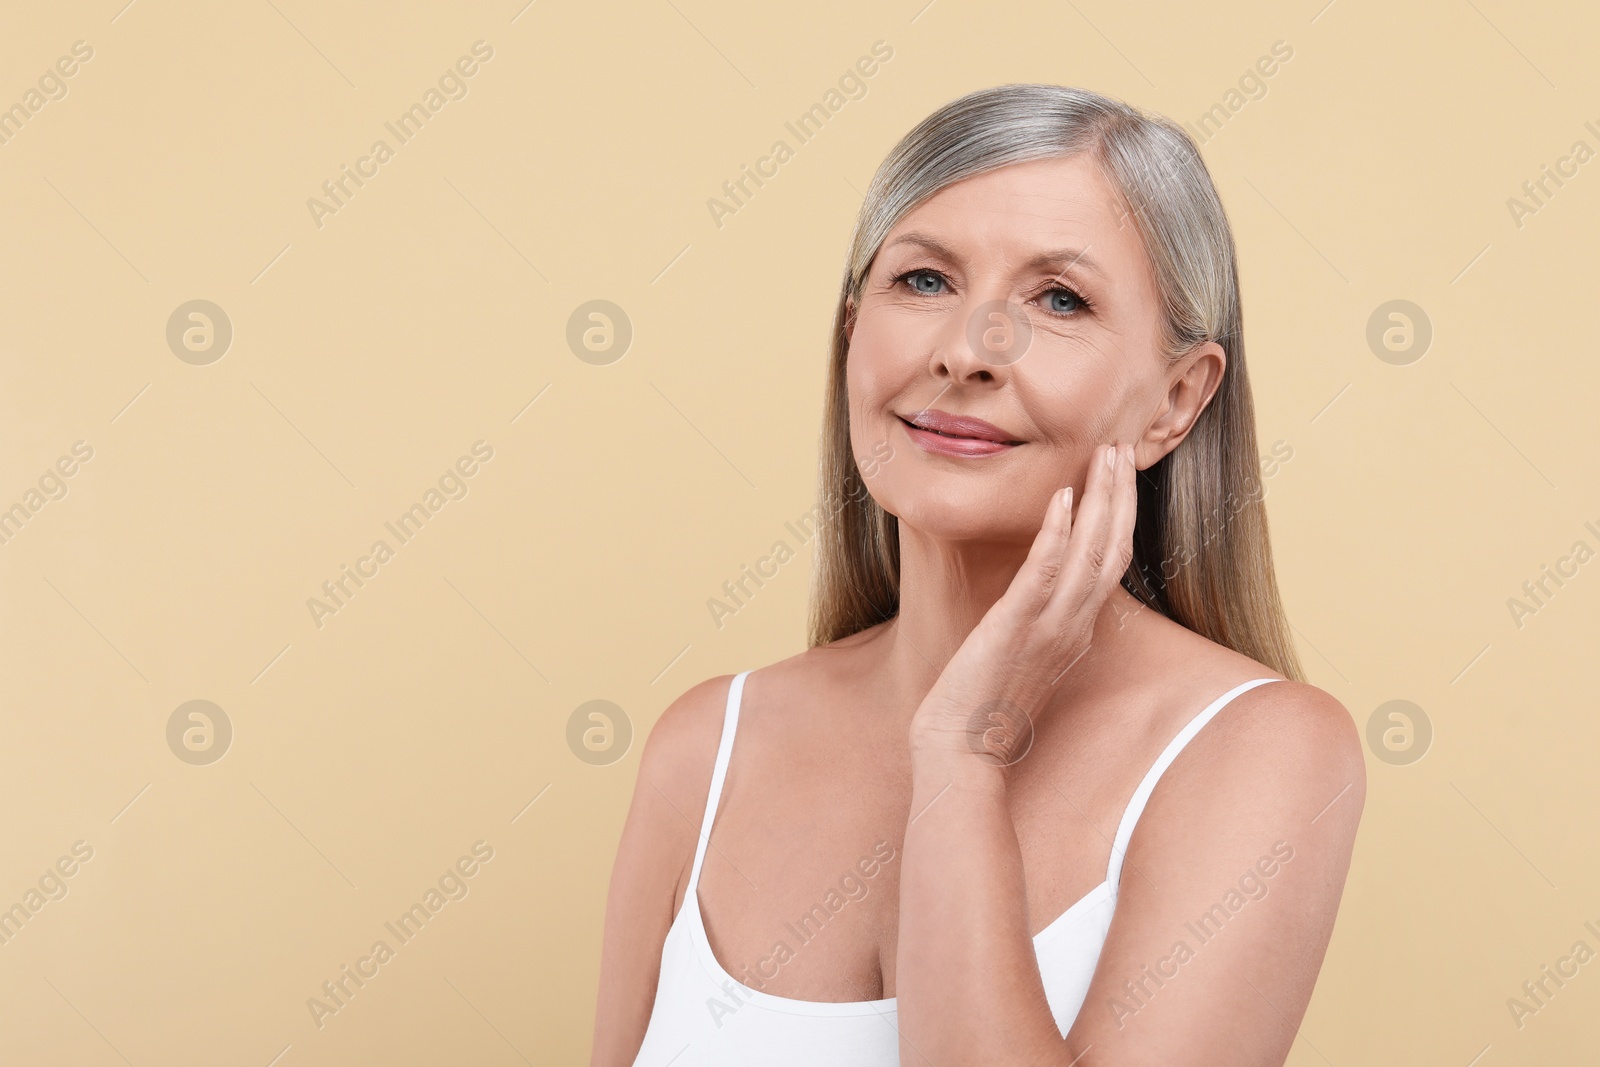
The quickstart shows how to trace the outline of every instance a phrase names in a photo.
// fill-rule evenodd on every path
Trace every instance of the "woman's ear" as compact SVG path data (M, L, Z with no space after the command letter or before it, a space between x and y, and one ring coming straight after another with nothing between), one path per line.
M844 330L847 342L848 343L852 336L855 323L856 310L856 306L853 298L847 296L845 304L845 317Z
M1173 364L1166 380L1166 388L1156 415L1135 446L1135 463L1139 470L1147 469L1180 445L1211 401L1220 385L1226 366L1226 353L1217 342L1204 342Z

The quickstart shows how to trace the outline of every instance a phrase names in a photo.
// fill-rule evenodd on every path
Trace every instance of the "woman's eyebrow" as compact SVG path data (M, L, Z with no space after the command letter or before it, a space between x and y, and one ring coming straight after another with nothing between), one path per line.
M1097 262L1087 255L1087 249L1063 248L1044 252L1032 257L1024 266L1028 268L1050 269L1059 275L1075 267L1079 267L1103 279L1107 274Z
M1058 275L1078 266L1102 279L1106 277L1106 271L1087 253L1087 249L1068 248L1043 251L1033 256L1023 264L1024 269L1047 269ZM929 235L911 230L885 245L886 249L902 244L912 244L923 248L951 262L961 262L961 257L941 242Z

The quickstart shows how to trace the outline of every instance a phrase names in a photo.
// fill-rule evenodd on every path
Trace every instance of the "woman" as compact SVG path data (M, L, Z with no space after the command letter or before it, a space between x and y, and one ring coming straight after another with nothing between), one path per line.
M705 681L674 701L650 733L608 898L593 1064L842 1064L1281 1065L1294 1041L1331 933L1366 790L1359 736L1341 704L1302 680L1273 578L1246 367L1233 243L1224 211L1192 141L1174 124L1078 88L1014 84L973 93L942 108L909 133L878 170L859 215L837 311L824 426L818 567L809 650L769 667Z

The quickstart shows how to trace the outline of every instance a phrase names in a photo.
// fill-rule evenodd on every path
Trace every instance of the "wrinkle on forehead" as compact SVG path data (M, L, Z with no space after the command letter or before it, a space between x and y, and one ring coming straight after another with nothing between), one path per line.
M1140 234L1125 223L1130 214L1123 197L1095 163L1077 155L1011 165L965 179L939 192L901 218L888 240L907 230L938 228L1008 263L1031 258L1038 250L1066 246L1085 248L1092 244L1099 250L1095 257L1113 269L1113 280L1142 286L1153 295L1155 282Z

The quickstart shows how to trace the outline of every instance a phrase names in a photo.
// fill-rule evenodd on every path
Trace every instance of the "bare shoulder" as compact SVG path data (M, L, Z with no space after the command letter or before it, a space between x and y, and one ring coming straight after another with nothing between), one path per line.
M1364 801L1366 785L1365 762L1360 734L1348 710L1335 697L1312 684L1282 678L1253 688L1236 697L1217 714L1213 732L1201 731L1193 741L1195 762L1212 768L1210 789L1234 796L1269 786L1285 812L1301 812L1314 819L1338 799L1353 816L1358 817ZM1335 825L1347 820L1336 817Z
M1275 810L1282 819L1301 812L1308 821L1337 798L1350 819L1334 818L1332 810L1318 824L1344 825L1352 835L1365 797L1365 762L1361 735L1349 711L1333 695L1309 683L1288 679L1275 669L1164 619L1164 625L1152 634L1147 648L1162 662L1184 664L1184 680L1176 685L1176 717L1169 722L1185 723L1213 701L1252 681L1268 680L1236 694L1191 738L1163 775L1151 799L1145 818L1158 823L1171 816L1181 822L1214 805L1214 812L1253 810L1258 820Z
M721 675L704 680L685 691L664 709L650 730L641 757L637 793L649 790L686 817L702 809L709 794L710 781L725 715L726 702L734 675Z
M734 675L718 675L688 689L663 711L650 730L640 762L640 778L647 779L676 803L686 805L683 811L702 811L710 792L710 781ZM793 693L814 693L850 670L856 659L845 650L859 643L858 634L750 670L741 704L749 711L752 692L758 695L758 704L781 709ZM744 736L750 715L740 712L739 735Z
M885 632L882 624L823 645L807 648L790 656L752 669L745 682L738 733L749 761L753 751L770 750L772 745L783 745L791 756L798 755L793 746L805 747L805 739L835 717L849 715L846 707L873 693L880 695L883 687L877 641Z
M699 819L709 796L710 783L735 675L726 674L709 678L689 688L666 707L651 728L642 754L636 795L647 789L657 794L654 799L679 813L678 822L692 823L691 838L698 834ZM816 691L829 673L837 670L837 660L828 656L829 646L805 651L750 671L741 703L749 710L752 690L757 694L763 707L784 709L790 694ZM750 740L751 716L741 714L739 737Z
M1236 693L1188 741L1157 782L1134 838L1142 838L1129 855L1166 851L1185 865L1197 861L1192 849L1228 844L1246 850L1281 837L1313 844L1332 869L1342 869L1349 859L1367 792L1362 737L1348 710L1338 699L1316 686L1287 678L1250 659L1231 652L1210 664L1218 673L1203 672L1214 700L1257 678L1269 680Z
M1236 696L1222 711L1224 730L1248 758L1271 759L1269 749L1280 749L1285 757L1319 755L1319 762L1340 770L1351 771L1364 766L1360 736L1350 713L1340 701L1327 692L1309 683L1280 678Z

